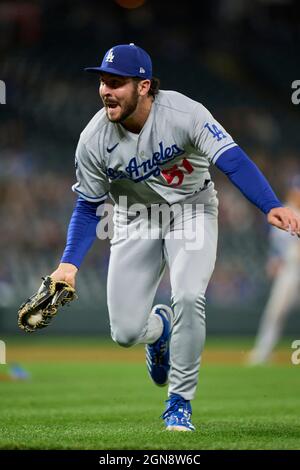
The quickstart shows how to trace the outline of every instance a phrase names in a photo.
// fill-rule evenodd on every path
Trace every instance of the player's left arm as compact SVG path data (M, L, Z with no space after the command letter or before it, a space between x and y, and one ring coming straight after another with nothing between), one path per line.
M238 145L222 153L214 163L222 172L226 174L231 181L244 195L247 199L255 205L267 215L267 219L270 224L282 230L290 231L291 233L300 235L300 218L292 209L283 205L274 192L269 183L258 167L254 163Z
M251 202L267 215L267 219L270 224L283 230L290 231L294 233L300 234L300 220L293 210L283 205L274 192L266 178L255 164L235 142L231 136L203 105L198 103L193 110L189 124L189 128L188 132L190 141L195 151L207 158L210 163L218 167L243 194Z

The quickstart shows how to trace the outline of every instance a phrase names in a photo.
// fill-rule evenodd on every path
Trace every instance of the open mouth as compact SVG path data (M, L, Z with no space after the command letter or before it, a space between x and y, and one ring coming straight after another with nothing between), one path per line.
M118 105L118 103L112 102L109 102L105 103L105 106L109 109L115 109Z

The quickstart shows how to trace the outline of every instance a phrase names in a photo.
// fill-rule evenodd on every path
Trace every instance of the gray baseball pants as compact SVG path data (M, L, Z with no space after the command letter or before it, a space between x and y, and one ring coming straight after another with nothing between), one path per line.
M173 393L180 394L186 401L195 397L202 351L204 347L206 331L205 322L205 293L215 265L218 233L217 217L218 213L218 202L212 182L208 188L179 203L164 206L171 210L170 216L152 217L149 230L149 209L137 217L135 211L115 206L114 220L115 234L111 242L111 251L107 283L107 295L112 339L122 346L128 347L138 343L154 343L162 333L162 322L159 316L151 312L155 295L166 265L169 267L171 290L171 304L175 316L170 345L170 368L168 394Z

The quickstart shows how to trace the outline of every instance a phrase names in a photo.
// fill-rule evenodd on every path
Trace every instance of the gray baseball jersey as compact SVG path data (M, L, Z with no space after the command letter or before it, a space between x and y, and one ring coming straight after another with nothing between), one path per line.
M109 196L117 203L119 196L126 195L129 203L142 203L146 205L159 202L176 203L192 195L203 187L205 180L210 179L209 168L210 163L215 163L222 153L236 145L232 138L203 105L175 91L160 91L152 106L150 114L142 130L138 135L127 131L123 126L109 121L103 108L93 117L81 134L76 153L76 168L77 182L72 189L88 201L101 202Z
M115 227L126 227L128 218L132 227L138 229L139 222L118 200L125 196L127 207L139 203L147 206L157 203L167 203L171 207L178 206L174 214L173 225L164 221L160 227L161 237L147 239L115 235L112 240L107 282L107 298L112 338L123 346L139 343L152 343L160 336L162 325L156 314L150 314L156 291L166 264L169 266L173 310L176 319L173 326L170 349L171 365L169 380L169 393L177 393L189 401L195 394L201 355L205 339L205 292L215 264L218 231L217 222L217 199L213 184L206 185L210 179L209 164L215 162L224 151L236 145L231 137L204 106L181 94L173 91L160 91L154 101L146 123L139 134L128 132L119 124L111 123L106 116L105 109L101 109L93 118L81 134L76 153L76 166L77 182L72 189L88 201L101 202L109 196L115 203ZM203 225L203 245L195 251L188 250L181 232L183 225L191 218ZM187 202L194 206L199 204L204 206L204 214L180 210ZM180 236L173 237L174 232Z
M299 239L295 236L293 236L288 232L280 230L276 227L272 226L270 229L270 257L279 257L282 261L283 265L282 269L288 269L295 265L296 270L300 271L300 250ZM293 206L293 204L288 201L284 204L294 210L294 212L300 215L298 208Z

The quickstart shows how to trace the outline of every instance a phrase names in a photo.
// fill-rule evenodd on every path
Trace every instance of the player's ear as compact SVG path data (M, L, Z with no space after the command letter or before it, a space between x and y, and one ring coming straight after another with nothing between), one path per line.
M138 84L138 89L140 96L146 96L148 94L151 84L151 80L147 79L148 80L140 80Z

